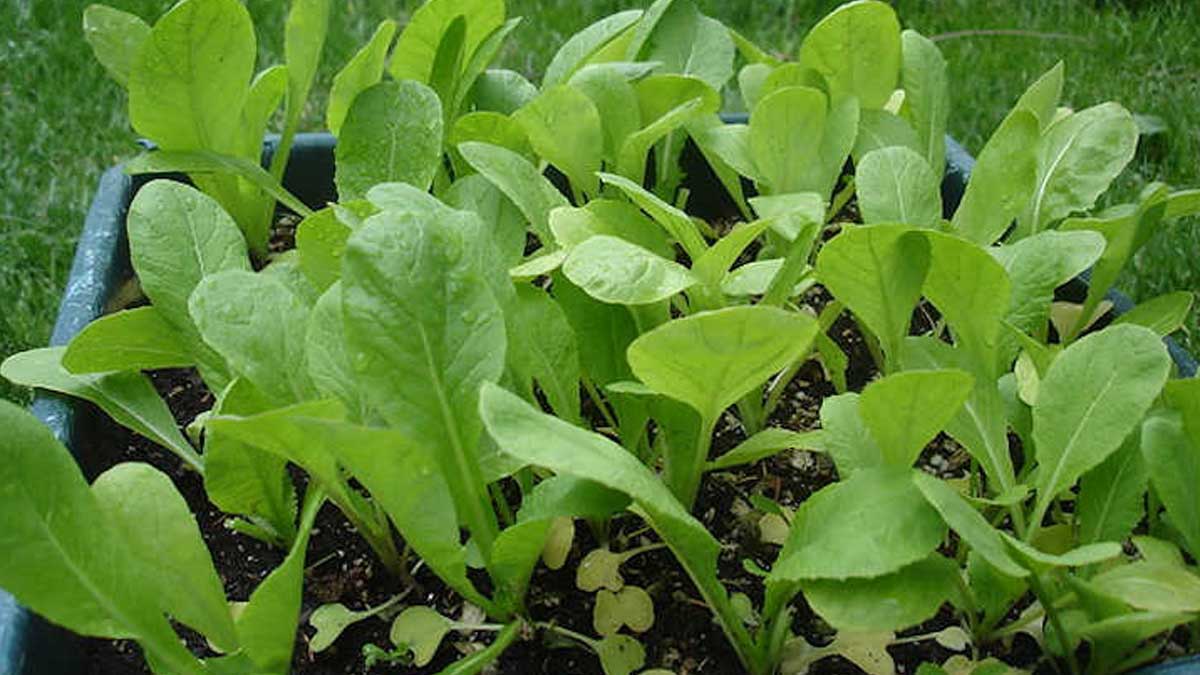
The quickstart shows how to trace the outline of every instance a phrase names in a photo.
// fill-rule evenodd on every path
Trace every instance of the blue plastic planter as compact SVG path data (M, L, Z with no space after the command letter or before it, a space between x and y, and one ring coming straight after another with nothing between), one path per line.
M120 285L131 276L124 220L135 192L155 176L127 176L119 165L104 173L87 216L49 345L65 345L86 325L104 313L108 302ZM79 637L49 624L16 604L10 595L0 590L0 675L65 675L85 671ZM336 199L333 181L333 137L328 134L300 134L295 142L284 179L286 187L314 209ZM75 400L48 393L38 393L31 409L78 458L81 430L77 414L81 405ZM946 211L952 213L960 201L975 160L955 141L947 138L947 166L942 189ZM1182 675L1200 672L1200 656L1137 671L1139 675ZM1194 377L1197 369L1196 361L1170 338L1166 343L1182 376ZM1121 294L1113 292L1108 295L1118 314L1129 310L1133 303ZM270 140L265 144L264 161L268 163L275 144ZM743 115L727 117L726 122L746 123ZM1081 280L1076 282L1076 293L1085 288Z

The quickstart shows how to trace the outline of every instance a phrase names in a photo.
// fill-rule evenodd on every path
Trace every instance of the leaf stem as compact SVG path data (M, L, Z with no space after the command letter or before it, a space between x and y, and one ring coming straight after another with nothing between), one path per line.
M1029 584L1031 589L1038 598L1052 625L1061 650L1067 662L1071 675L1079 675L1080 671L1074 654L1071 648L1071 644L1060 615L1055 609L1048 593L1037 573L1031 573L1029 577Z

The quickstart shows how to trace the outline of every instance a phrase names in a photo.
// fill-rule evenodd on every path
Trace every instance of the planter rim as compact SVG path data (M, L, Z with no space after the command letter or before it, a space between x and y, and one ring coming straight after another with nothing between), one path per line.
M124 223L131 200L140 187L157 176L128 176L121 163L103 172L85 220L48 346L64 346L89 323L106 312L109 300L124 281L131 276ZM19 605L12 596L0 588L0 675L48 675L79 672L84 662L77 646L78 636L50 624ZM296 136L283 183L314 208L333 200L332 187L334 137L328 133L303 133ZM38 391L30 409L78 459L80 451L76 436L76 401L65 396ZM942 189L945 208L956 209L976 160L954 138L947 136L946 165ZM1200 671L1200 656L1187 657L1137 670L1134 675L1181 675ZM1163 339L1182 377L1196 377L1197 361L1172 338ZM1135 304L1123 294L1112 289L1107 296L1117 315L1129 311ZM264 142L263 164L269 163L278 142L278 135L268 135ZM726 124L746 124L749 118L746 113L721 115Z

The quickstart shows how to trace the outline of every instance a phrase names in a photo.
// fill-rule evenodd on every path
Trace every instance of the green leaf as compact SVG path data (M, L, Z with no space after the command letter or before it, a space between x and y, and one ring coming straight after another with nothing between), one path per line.
M1076 518L1078 526L1078 542L1085 543L1108 541L1124 541L1142 519L1145 511L1144 497L1148 484L1148 478L1140 447L1140 433L1131 434L1120 449L1095 468L1083 475L1076 505Z
M756 462L789 449L817 449L824 444L825 434L821 431L798 432L780 428L767 428L753 435L716 459L707 464L706 470L720 470Z
M488 283L489 274L504 271L483 269L480 248L490 243L469 238L475 216L456 211L442 214L393 214L384 212L353 234L349 242L344 265L343 306L348 342L356 354L356 370L367 397L387 421L415 443L431 449L451 489L461 518L467 523L481 548L487 552L496 533L496 519L478 467L476 446L482 430L476 408L480 383L497 381L504 369L506 344L504 317Z
M205 341L220 353L235 372L245 377L258 389L275 401L285 404L307 400L316 394L307 370L305 337L308 325L309 307L281 283L264 275L246 271L230 270L206 277L196 286L189 303L190 312Z
M624 580L620 572L620 566L628 559L624 555L610 551L606 548L599 548L591 551L582 559L576 570L576 587L586 592L594 592L604 588L610 591L620 591L624 586Z
M722 412L767 380L771 376L809 353L818 328L815 319L803 314L765 307L743 306L701 313L671 321L637 339L628 348L628 361L635 375L657 392L688 404L708 420L715 420Z
M154 307L148 306L113 313L95 320L72 339L62 359L62 366L74 374L95 373L122 370L148 370L192 365L195 361L176 330L169 325Z
M143 290L163 319L180 333L192 350L210 387L221 388L224 384L226 367L222 359L204 343L188 311L188 301L191 293L205 276L227 270L250 270L245 241L237 226L215 201L193 188L171 181L152 181L140 190L131 204L127 222L131 261Z
M1000 533L983 516L952 488L942 480L921 472L915 472L911 475L917 487L926 500L933 506L945 521L971 548L972 553L981 557L995 571L1007 577L1022 578L1029 574L1010 554Z
M338 135L353 102L361 92L376 84L381 80L388 51L397 28L395 21L388 19L381 22L370 39L334 77L325 114L326 126L334 136Z
M642 128L643 122L636 91L627 74L616 64L597 64L584 67L569 79L569 84L590 98L599 114L604 137L604 159L609 166L615 166L621 149L628 138Z
M636 181L644 177L647 159L650 151L654 146L665 138L670 142L673 133L693 119L701 115L710 114L715 111L705 109L705 99L698 97L684 102L655 118L641 130L628 136L618 154L618 173ZM664 164L660 169L670 166ZM676 147L681 151L682 145Z
M881 109L891 96L899 78L901 65L901 39L899 22L892 8L883 2L864 0L843 5L816 24L801 43L798 59L801 65L816 71L825 78L834 101L849 97L856 97L864 109Z
M137 555L131 565L141 580L140 592L158 599L161 610L204 635L223 652L228 653L238 650L238 638L222 585L189 507L168 477L148 464L122 463L101 474L91 487L102 514L118 527Z
M762 218L771 220L771 228L792 243L809 225L823 226L828 205L825 199L815 193L796 193L778 195L761 195L750 199L750 203L756 213Z
M909 477L909 471L886 466L858 471L850 479L827 486L802 503L794 518L791 534L771 574L771 580L798 581L806 579L828 579L871 578L886 575L925 558L941 543L946 529L937 512L931 508Z
M329 27L331 0L292 0L285 25L284 52L289 84L288 88L285 136L295 130L298 125L316 75Z
M526 132L514 118L499 113L487 111L475 111L459 117L454 123L447 140L447 144L452 147L468 142L481 142L506 148L531 160L534 158Z
M1050 568L1065 567L1082 567L1106 561L1120 556L1122 552L1121 544L1109 542L1084 545L1061 554L1047 553L1013 537L1006 532L1000 532L1003 539L1015 556L1022 561L1022 565L1034 573L1040 573Z
M641 10L628 10L613 14L597 21L572 36L561 45L546 68L542 83L544 89L567 81L590 60L592 56L619 36L640 19L643 14Z
M439 99L446 102L445 108L452 108L453 98L459 74L463 67L464 55L463 50L466 34L467 18L461 15L454 18L448 25L440 37L427 84L437 94ZM454 115L454 110L446 110L447 117Z
M303 271L310 281L321 291L326 290L341 277L341 260L344 253L345 244L353 230L340 220L334 208L328 207L318 211L301 221L296 230L295 244Z
M696 76L719 92L733 75L735 47L727 29L718 21L701 14L692 0L668 0L648 9L636 30L638 34L626 55L632 60L661 62L665 72Z
M430 0L414 12L396 44L389 70L395 80L414 80L425 83L430 81L437 50L447 30L455 19L460 16L466 17L467 24L463 52L467 55L473 54L491 33L503 25L505 16L504 0Z
M533 148L537 154L567 175L575 189L595 197L599 189L599 183L594 174L600 169L604 148L604 137L599 112L588 96L569 85L560 85L545 91L514 113L513 117L525 131Z
M1031 112L1016 110L1007 116L990 138L979 155L961 202L952 220L953 229L967 239L983 245L991 245L1007 231L1015 218L1022 213L1037 183L1037 166L1035 153L1040 135L1037 118Z
M975 550L968 552L966 571L969 587L976 601L985 621L998 622L1006 616L1014 604L1027 590L1027 584L1024 580L1001 573ZM1011 564L1019 570L1021 575L1027 576L1027 572L1013 561ZM1001 543L1001 551L1005 550L998 536L996 541Z
M236 155L242 158L260 157L263 151L264 137L274 115L288 93L288 71L285 65L277 65L266 69L257 74L251 84L241 116L241 137ZM246 185L239 183L239 189L251 188L255 184ZM254 195L261 199L264 195Z
M755 664L752 643L717 577L716 563L719 546L705 528L688 513L657 476L628 451L603 437L539 412L516 396L490 384L485 384L480 395L480 411L490 434L505 452L528 464L546 467L558 473L584 478L630 495L648 522L668 544L716 615L724 630L745 664Z
M393 621L390 633L390 640L397 648L406 648L412 652L414 666L427 666L432 660L445 635L453 628L454 623L428 606L414 606L406 609Z
M335 152L336 168L335 176L339 198L343 202L363 197L373 185L390 182L404 182L425 190L431 185L441 160L443 131L442 106L433 89L414 81L376 83L356 97L346 116Z
M191 656L170 627L153 595L129 591L140 587L132 552L124 544L124 539L105 516L71 455L38 420L7 401L0 403L0 420L6 432L0 445L0 497L5 505L0 528L0 541L6 553L0 560L0 584L22 604L48 619L79 634L103 637L135 637L155 660L175 673L202 674L203 667Z
M831 626L839 631L861 632L876 631L895 631L916 625L932 617L949 598L955 587L954 577L958 574L957 566L949 560L937 554L886 575L869 579L831 580L816 580L803 583L804 597L814 611Z
M553 284L554 296L562 308L579 342L580 363L587 376L599 387L621 380L632 379L632 374L625 356L629 344L638 337L638 330L629 311L623 306L609 305L596 300L573 284L560 274L555 274Z
M501 532L492 547L488 569L498 587L501 606L522 607L534 568L544 550L551 525L551 520L526 520L511 526Z
M906 119L885 110L862 110L860 114L859 127L852 151L852 158L858 163L867 154L875 150L892 147L903 147L919 154L925 149L916 132Z
M560 417L572 423L580 422L580 369L578 348L575 335L561 307L545 291L522 284L517 291L517 302L509 309L506 319L510 326L509 365L527 400L535 403L534 383L542 393L553 411Z
M834 296L848 307L880 340L888 359L898 359L903 338L907 335L912 312L920 296L930 256L928 239L904 226L877 225L847 228L824 246L818 257L816 266L818 277Z
M645 651L641 644L631 637L626 635L611 635L595 643L594 648L600 659L605 675L630 675L644 666L645 662Z
M471 142L459 145L458 149L467 162L501 190L520 210L528 221L533 231L545 246L551 246L554 241L549 229L549 214L553 209L570 205L564 196L526 159L508 149L483 143Z
M91 47L96 58L104 67L111 77L123 87L127 87L130 74L137 57L138 52L151 32L150 26L137 15L103 5L95 4L87 6L83 13L83 35Z
M1017 110L1024 110L1034 114L1038 118L1040 130L1044 131L1051 125L1057 112L1057 107L1062 94L1064 75L1064 64L1060 60L1056 65L1036 80L1023 94L1013 108Z
M625 586L617 593L603 589L597 594L593 614L593 626L597 633L605 637L615 635L624 626L637 633L643 633L650 629L654 622L654 610L653 601L645 590L636 586Z
M955 343L972 357L971 371L990 380L996 378L997 359L1001 321L1008 311L1011 297L1011 283L1003 266L991 257L983 247L955 236L929 231L927 235L931 254L929 269L924 282L924 294L941 313L952 329Z
M22 352L9 357L0 366L0 375L17 385L49 390L88 400L99 407L115 421L178 455L192 468L201 470L202 460L180 432L170 411L147 377L138 371L81 375L71 375L60 364L66 348L54 347Z
M914 30L906 30L901 33L902 55L900 83L905 93L902 113L916 131L922 154L933 171L939 178L945 163L945 136L950 108L949 82L946 62L935 43Z
M138 51L129 79L129 116L136 133L151 139L164 150L207 150L232 153L256 57L256 40L250 14L238 0L195 0L177 4L156 23Z
M836 101L827 111L827 98L821 91L808 87L786 87L765 97L750 115L749 145L755 167L771 193L815 192L825 197L831 193L847 157L853 148L858 123L859 109L855 100ZM799 156L811 158L803 163L794 161Z
M1149 416L1142 427L1142 450L1151 483L1170 516L1171 523L1178 528L1189 553L1200 552L1200 496L1194 488L1200 477L1200 443L1185 431L1184 418L1178 412L1170 411Z
M251 595L236 622L241 643L246 653L257 667L272 672L282 672L290 667L295 638L299 623L305 567L305 555L315 518L324 500L318 489L310 488L300 519L297 537L284 561L261 582Z
M1190 314L1195 298L1194 293L1189 291L1180 291L1162 295L1142 303L1117 318L1113 324L1131 324L1147 327L1164 337L1182 328Z
M1010 245L989 248L988 252L1004 266L1012 285L1012 298L1004 320L1024 333L1040 334L1045 329L1055 289L1071 280L1095 263L1104 250L1104 239L1096 233L1083 231L1073 232L1047 231L1020 240ZM1020 345L1014 337L1006 331L1001 332L1000 362L1007 365L1020 349Z
M883 454L863 420L859 408L861 397L857 392L824 398L820 410L821 427L823 432L821 440L822 450L830 455L834 462L840 478L846 480L861 470L880 466L883 462Z
M476 81L469 95L477 110L497 112L508 116L538 95L538 89L519 73L504 69L491 69L482 73Z
M942 214L940 178L922 156L905 147L890 147L872 151L861 158L856 167L856 189L864 222L868 224L886 222L933 228L941 222Z
M1200 612L1200 577L1185 567L1144 562L1135 562L1116 567L1096 576L1093 581L1108 593L1120 599L1136 609L1160 612Z
M305 339L305 358L308 368L308 374L316 391L323 396L334 397L341 401L354 419L367 419L369 408L359 387L351 353L346 340L342 306L342 289L339 282L328 289L320 298L311 312Z
M1044 229L1051 223L1075 212L1090 209L1098 198L1133 158L1138 138L1137 127L1130 113L1116 103L1105 103L1079 112L1052 124L1045 132L1038 146L1037 181L1021 224L1026 233L1035 233Z
M682 246L692 260L697 260L702 256L708 247L698 228L688 215L681 210L665 202L636 183L622 176L600 172L600 179L607 185L615 186L625 194L632 202L645 211L676 241Z
M447 114L451 116L460 114L469 102L474 90L474 86L482 77L503 48L508 37L523 21L518 17L504 22L501 26L490 32L480 45L473 53L465 54L463 71L459 77L451 99Z
M526 219L513 202L496 186L479 174L472 174L456 180L442 196L446 204L460 210L474 212L482 222L488 225L488 233L494 241L496 252L505 265L514 264L521 260L526 244Z
M1131 326L1116 326L1085 337L1062 352L1042 380L1037 401L1033 408L1033 439L1036 447L1038 500L1033 523L1038 523L1054 498L1086 472L1104 461L1136 427L1159 394L1169 374L1171 363L1165 348L1157 335L1147 329Z
M668 260L674 259L674 251L663 231L634 205L628 202L609 199L599 199L591 201L581 208L563 207L555 209L550 215L550 228L558 244L566 249L577 246L595 235L608 235L623 239Z
M868 385L859 399L859 412L882 452L884 463L903 468L911 467L924 448L959 410L973 388L974 380L969 374L958 370L944 370L926 371L915 370L893 374Z
M625 509L630 503L629 497L622 492L616 491L594 482L566 475L553 476L538 483L522 502L518 517L519 521L568 517L606 518Z
M294 539L297 510L295 490L286 468L286 460L242 442L211 423L206 423L204 439L204 488L209 500L223 511L250 516L271 529L279 544L288 545ZM239 378L235 380L220 394L211 414L249 416L265 412L271 408L271 402L247 381Z
M562 269L567 278L597 300L613 304L642 305L655 303L669 298L698 283L698 279L685 267L620 238L607 235L596 235L573 247L563 263Z

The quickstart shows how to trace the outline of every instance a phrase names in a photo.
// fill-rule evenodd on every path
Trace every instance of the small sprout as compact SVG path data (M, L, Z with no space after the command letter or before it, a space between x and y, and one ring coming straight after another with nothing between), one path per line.
M595 643L594 648L601 661L601 665L606 675L630 675L643 666L645 662L645 651L642 645L635 639L626 635L614 635L605 638Z
M969 646L971 641L969 636L964 629L958 626L950 626L936 633L931 637L941 646L952 651L963 651Z
M414 606L406 609L394 620L390 633L391 642L398 648L406 648L412 652L414 665L426 666L433 658L443 638L454 626L453 622L427 606Z
M364 661L364 666L368 671L378 665L407 665L411 663L408 648L388 650L382 648L372 643L368 643L362 647L362 653Z
M624 580L620 573L620 566L624 560L621 554L614 553L606 549L597 549L588 553L577 568L576 584L579 589L589 592L593 592L603 588L613 591L619 591L624 585Z
M758 524L761 541L766 544L772 544L782 546L786 543L790 532L790 528L787 522L782 516L772 513L768 513L760 518Z
M593 625L597 633L604 636L614 635L619 632L622 626L628 626L632 631L640 633L648 630L654 624L654 610L653 601L644 589L634 586L626 586L616 593L606 590L599 591L593 613Z
M568 517L559 517L552 521L541 556L544 563L550 570L559 570L564 566L573 544L575 533L574 519Z
M323 605L314 610L308 622L317 630L309 642L309 647L312 652L320 652L331 646L344 630L357 621L357 614L339 603Z
M752 627L756 627L760 624L760 620L751 600L746 594L738 592L731 595L730 600L734 610L745 625Z

